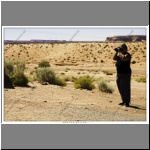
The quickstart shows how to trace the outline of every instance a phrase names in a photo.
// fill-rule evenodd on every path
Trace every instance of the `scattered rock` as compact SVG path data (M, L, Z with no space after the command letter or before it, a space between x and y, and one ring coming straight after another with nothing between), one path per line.
M43 82L40 84L45 85L49 85L49 83L47 82Z
M86 107L85 109L90 109Z

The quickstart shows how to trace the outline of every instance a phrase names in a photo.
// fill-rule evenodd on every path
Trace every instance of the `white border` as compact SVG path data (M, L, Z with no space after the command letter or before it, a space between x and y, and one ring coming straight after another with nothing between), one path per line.
M91 26L14 26L2 26L2 51L4 48L4 28L24 28L22 29L29 28L48 28L55 29L60 28L64 29L68 28L73 29L71 28L79 29L77 28L83 29L81 28L86 29L84 28L91 29L89 28L93 29L98 28L96 29L107 28L136 28L145 28L146 30L146 45L147 43L146 50L147 54L145 55L147 56L146 63L147 70L146 75L147 75L146 84L146 91L148 95L145 96L147 96L146 101L146 121L136 121L138 122L132 121L112 121L114 122L108 121L104 121L106 122L100 121L91 121L93 122L81 121L78 122L74 121L60 121L56 122L46 121L42 122L38 121L34 122L25 121L27 122L18 121L14 121L10 122L4 121L4 112L3 114L4 106L4 79L3 72L2 70L2 96L3 94L2 101L2 105L3 109L1 110L2 112L2 124L149 124L149 89L149 84L148 86L149 80L149 57L148 59L149 53L149 26L93 26L95 27ZM2 52L2 56L1 56L3 60L1 65L3 70L4 62L4 56Z
M73 0L76 1L86 1L84 2L88 1L92 1L90 0ZM62 0L54 0L57 1L65 1L63 2L67 1L71 1L69 0L64 0L66 1ZM7 1L13 1L15 0L4 0ZM42 1L40 0L31 0L34 1ZM104 0L107 1L115 1L113 0ZM131 0L134 1L142 1L140 0ZM101 1L99 0L93 0L96 1ZM130 0L124 0L127 1L132 1ZM20 1L21 0L17 0L15 1ZM25 0L28 1L32 1L30 0ZM50 1L48 0L43 0L46 1ZM119 0L114 0L117 1L121 1ZM144 0L147 1L149 0ZM123 2L124 2L124 1L123 0Z

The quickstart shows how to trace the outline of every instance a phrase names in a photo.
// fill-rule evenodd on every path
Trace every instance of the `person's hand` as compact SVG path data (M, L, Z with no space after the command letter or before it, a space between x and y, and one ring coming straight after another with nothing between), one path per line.
M117 52L118 52L118 49L117 48L113 49Z

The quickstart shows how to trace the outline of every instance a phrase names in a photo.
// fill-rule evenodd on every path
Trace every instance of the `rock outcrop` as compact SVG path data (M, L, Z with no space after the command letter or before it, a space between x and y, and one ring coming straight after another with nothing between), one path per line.
M141 42L142 40L146 40L146 36L142 35L130 35L128 36L119 36L107 37L106 40L108 42L118 42L116 41L121 42Z

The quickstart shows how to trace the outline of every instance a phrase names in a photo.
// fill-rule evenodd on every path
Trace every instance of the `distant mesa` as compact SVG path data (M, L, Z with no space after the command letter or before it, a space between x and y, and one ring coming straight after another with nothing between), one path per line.
M53 43L60 42L58 43L63 42L67 42L64 40L41 40L33 39L31 40L18 40L20 41L14 40L4 40L5 45L6 44L9 43Z
M102 43L109 42L139 42L144 41L146 40L146 36L144 35L129 35L127 36L119 36L107 37L105 41L74 41L58 40L45 40L39 39L23 40L4 40L4 44L8 44L23 43L68 43L72 42L76 43L89 42L98 42Z
M105 41L108 42L140 42L144 40L146 40L146 36L144 35L130 35L126 36L119 36L107 37Z

